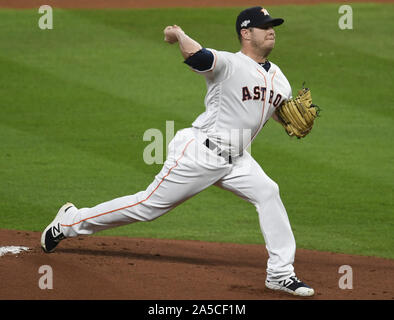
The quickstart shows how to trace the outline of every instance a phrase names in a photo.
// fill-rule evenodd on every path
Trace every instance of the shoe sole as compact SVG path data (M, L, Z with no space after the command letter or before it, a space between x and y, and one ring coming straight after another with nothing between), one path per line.
M45 244L45 240L47 231L55 224L59 222L57 221L60 217L60 216L68 207L73 206L74 206L73 204L68 202L68 203L65 204L60 208L53 221L46 227L41 236L41 246L44 252L49 253L53 252L56 248L55 246L55 248L51 250L47 250Z
M270 290L281 291L286 292L296 296L304 296L302 297L313 296L314 294L314 290L311 288L307 288L307 292L304 293L296 292L280 285L269 283L266 282L265 284L267 288L272 289Z

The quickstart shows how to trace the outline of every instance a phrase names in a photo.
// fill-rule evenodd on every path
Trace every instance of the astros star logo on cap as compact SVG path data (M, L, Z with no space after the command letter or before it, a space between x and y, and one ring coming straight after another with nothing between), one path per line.
M261 12L263 12L264 15L269 15L268 11L264 8L263 9L262 7Z

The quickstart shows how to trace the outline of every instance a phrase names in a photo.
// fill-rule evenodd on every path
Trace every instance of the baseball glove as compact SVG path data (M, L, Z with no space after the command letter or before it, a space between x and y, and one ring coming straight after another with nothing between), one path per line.
M288 100L281 104L275 111L282 125L285 129L286 133L290 136L295 136L299 139L306 136L312 129L315 119L319 116L320 108L316 105L312 104L311 92L309 88L305 88L303 87L295 98Z

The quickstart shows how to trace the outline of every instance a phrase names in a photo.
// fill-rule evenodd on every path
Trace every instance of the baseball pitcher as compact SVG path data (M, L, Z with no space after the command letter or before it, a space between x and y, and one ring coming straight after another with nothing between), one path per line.
M308 89L304 89L293 100L291 86L279 67L267 59L275 44L275 28L285 21L280 18L272 18L263 7L252 7L241 12L236 19L236 31L241 45L240 52L232 53L206 48L191 38L177 25L169 26L164 29L164 40L170 44L178 43L185 62L193 71L205 78L207 85L205 101L205 111L193 122L191 127L178 131L168 146L168 155L163 167L146 190L99 204L91 208L78 208L70 203L65 204L42 234L41 245L45 252L52 252L62 239L91 234L109 228L140 221L152 221L213 184L229 191L253 204L257 210L261 229L269 256L265 284L268 289L281 290L298 296L311 296L315 291L297 278L293 268L296 246L295 241L285 208L280 197L278 185L270 179L253 157L246 150L270 118L280 122L290 136L304 137L311 129L316 112Z

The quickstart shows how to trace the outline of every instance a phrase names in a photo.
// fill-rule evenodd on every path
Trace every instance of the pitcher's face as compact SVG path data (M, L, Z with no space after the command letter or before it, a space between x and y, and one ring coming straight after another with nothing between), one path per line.
M262 28L251 28L251 39L250 37L251 45L256 49L261 50L266 52L270 52L274 47L275 43L275 32L272 26L268 26L270 27Z

